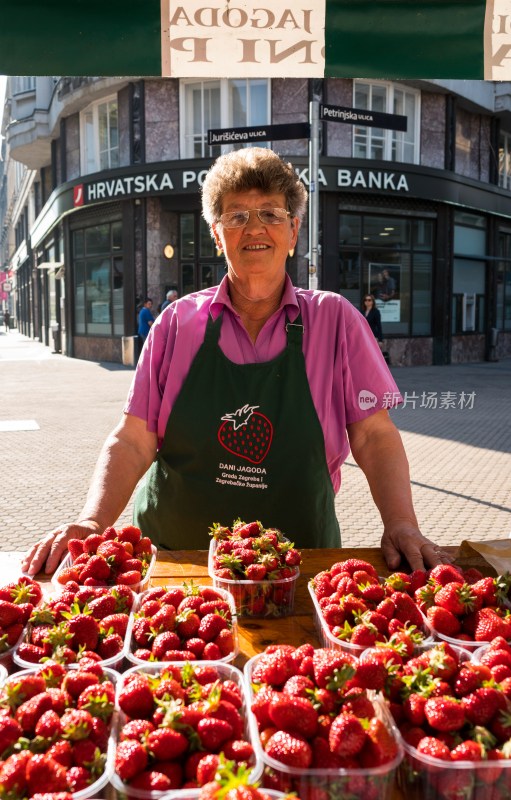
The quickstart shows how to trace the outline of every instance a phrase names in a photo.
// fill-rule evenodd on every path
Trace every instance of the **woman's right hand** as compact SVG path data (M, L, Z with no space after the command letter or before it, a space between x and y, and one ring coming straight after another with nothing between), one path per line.
M85 539L90 533L102 533L102 529L98 523L92 520L84 520L74 523L64 524L56 528L32 546L27 553L22 562L21 567L23 571L32 576L40 572L45 564L44 572L49 574L54 572L67 552L67 544L70 539Z

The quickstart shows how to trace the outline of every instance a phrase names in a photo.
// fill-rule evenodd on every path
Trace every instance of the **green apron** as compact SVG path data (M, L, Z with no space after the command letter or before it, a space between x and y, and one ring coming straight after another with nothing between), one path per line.
M161 549L207 549L209 542L208 530L215 521L228 526L238 517L245 521L260 520L264 526L278 528L299 547L340 547L340 533L334 505L334 494L326 460L323 432L311 396L302 349L303 327L299 316L295 323L286 322L287 346L279 356L269 362L238 365L227 359L218 345L222 321L222 313L216 320L208 319L204 341L195 357L169 417L162 445L135 499L134 522Z

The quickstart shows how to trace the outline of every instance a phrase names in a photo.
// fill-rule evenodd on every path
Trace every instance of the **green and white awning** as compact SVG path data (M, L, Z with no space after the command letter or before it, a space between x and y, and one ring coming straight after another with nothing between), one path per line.
M59 0L23 0L3 0L0 29L0 74L131 75L190 77L355 77L393 79L435 78L508 80L511 75L511 0L326 0L208 0Z

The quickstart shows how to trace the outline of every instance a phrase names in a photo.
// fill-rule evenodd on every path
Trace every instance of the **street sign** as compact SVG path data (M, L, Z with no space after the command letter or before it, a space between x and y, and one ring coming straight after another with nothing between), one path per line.
M310 127L309 123L292 123L290 124L269 125L254 127L227 128L219 129L208 129L208 145L237 144L292 139L309 138L310 132Z
M340 106L335 106L324 104L320 104L320 119L326 121L333 121L347 124L388 129L406 132L407 128L407 117L403 115L398 115Z
M2 287L3 291L7 293L12 291L12 285L11 281L4 281Z

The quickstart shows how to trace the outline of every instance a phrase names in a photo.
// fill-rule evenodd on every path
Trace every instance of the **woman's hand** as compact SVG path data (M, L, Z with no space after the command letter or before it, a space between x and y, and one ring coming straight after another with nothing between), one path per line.
M437 545L422 535L417 526L407 520L399 520L391 524L386 525L384 531L381 542L382 553L389 569L394 571L400 568L403 557L412 571L418 569L428 569L442 563L451 563L455 560Z
M39 573L45 564L45 573L49 574L54 572L67 552L67 544L70 539L85 539L90 533L101 533L102 529L97 522L90 520L84 520L74 523L61 525L49 533L30 548L21 564L22 570L31 576Z

